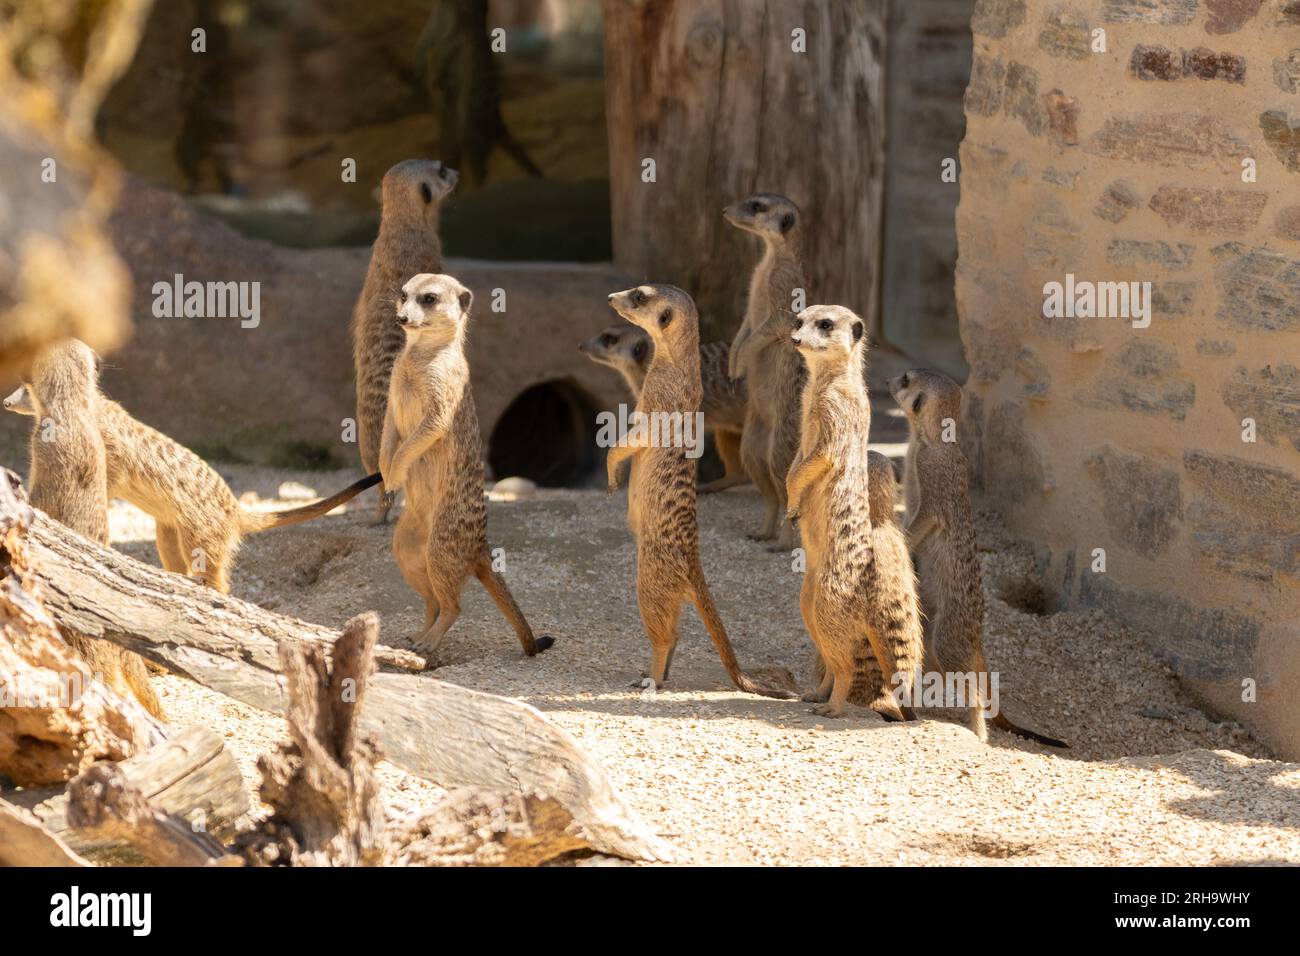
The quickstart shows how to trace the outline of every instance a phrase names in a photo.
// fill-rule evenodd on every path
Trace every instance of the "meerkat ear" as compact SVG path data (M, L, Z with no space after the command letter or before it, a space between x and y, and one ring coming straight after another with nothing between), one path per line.
M473 301L473 293L469 290L462 287L458 295L458 299L460 304L462 314L468 314Z
M793 212L788 212L780 219L780 229L783 234L789 232L793 227L795 223L795 216Z
M853 338L855 342L859 341L862 337L864 333L864 324L860 321L855 321L851 327Z
M432 203L433 199L433 194L429 185L422 181L420 185L421 195L426 204Z
M912 404L912 411L914 414L919 412L923 404L925 397L925 393L922 392L917 395Z

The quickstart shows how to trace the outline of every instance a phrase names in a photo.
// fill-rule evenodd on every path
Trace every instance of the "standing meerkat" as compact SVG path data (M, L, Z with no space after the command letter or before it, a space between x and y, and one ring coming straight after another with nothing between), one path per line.
M378 471L380 446L392 367L406 340L393 318L393 306L404 283L415 274L442 273L442 252L438 229L440 206L455 187L459 174L436 160L409 159L392 166L383 177L381 221L362 291L354 309L351 326L355 361L357 444L366 474ZM391 489L380 483L377 524L385 523L394 498Z
M678 636L678 621L683 601L693 602L733 683L743 691L784 699L792 695L761 685L742 671L705 581L699 554L694 459L687 456L683 441L665 440L663 422L680 421L699 412L702 392L699 369L698 318L693 300L682 290L669 285L644 285L608 296L610 304L620 316L649 333L655 348L636 405L636 421L644 424L608 450L607 467L610 493L618 489L620 465L631 460L628 497L628 520L637 548L637 599L643 623L652 646L652 664L648 675L658 687L667 679Z
M477 577L516 632L526 655L532 656L555 643L551 636L535 637L501 575L493 569L488 540L481 438L464 347L472 293L451 276L422 274L412 277L401 287L396 314L389 319L405 333L406 344L393 366L380 452L381 471L393 492L405 488L408 501L394 529L394 556L405 579L426 601L425 629L414 644L431 655L460 615L459 597L470 573Z
M922 635L915 589L906 553L876 553L870 510L869 402L864 373L866 347L864 322L852 312L839 306L811 306L798 314L792 342L807 363L809 374L802 398L802 443L787 480L790 513L799 517L807 564L799 602L807 629L826 666L819 688L804 699L821 703L815 713L839 717L869 653L874 656L882 676L889 680L869 704L887 719L898 720L911 718L888 687L894 685L907 703L912 679L922 656Z
M887 456L875 451L868 451L868 493L871 528L871 545L880 580L879 593L900 595L907 620L905 626L917 635L923 635L917 582L907 541L897 514L897 480L893 464ZM857 649L853 684L848 699L849 703L880 709L878 698L890 690L868 642L863 642ZM814 673L819 686L825 677L824 663L818 653L814 665Z
M723 342L702 344L699 349L702 392L702 408L705 429L713 433L716 450L724 465L724 476L699 486L696 490L702 494L714 493L747 481L740 459L740 447L747 400L747 390L743 379L732 379L728 373L729 346ZM579 350L593 361L618 371L629 386L634 399L638 398L653 355L653 341L645 331L633 325L607 327L603 332L580 343Z
M71 378L81 390L76 400L78 407L94 409L106 463L106 499L112 497L122 498L155 518L157 553L165 570L194 577L223 593L229 591L229 570L244 535L304 521L324 515L380 481L377 473L360 480L341 492L318 503L284 511L264 513L246 511L214 469L187 448L137 420L99 391L96 377L83 375L87 354L94 370L94 357L89 348L78 342L76 351L59 353L58 364L77 366L78 372ZM31 401L16 401L17 393L4 403L9 410L37 416L37 428L50 414L41 401L42 386L28 382L22 391Z
M768 511L755 540L777 540L770 550L789 550L795 543L793 524L788 521L777 531L786 510L786 477L800 444L800 397L805 377L804 368L790 341L794 290L805 288L804 274L797 253L799 211L791 199L761 192L723 210L728 223L762 238L764 252L752 275L745 316L732 344L729 359L729 374L734 378L744 375L749 393L741 449L742 466L762 492Z
M96 355L86 344L72 338L44 350L32 365L29 385L22 385L3 401L6 409L36 417L31 438L29 486L31 504L56 520L101 545L109 545L108 510L108 460L99 420ZM120 696L133 696L155 717L166 720L165 711L151 685L143 658L110 642L68 633L68 641L100 679Z
M971 729L981 741L988 741L983 700L979 691L988 685L988 669L982 649L983 603L981 576L969 491L967 461L955 439L956 423L960 420L963 396L961 387L949 377L934 371L910 370L888 382L891 393L908 419L909 437L904 476L907 536L916 560L922 607L927 617L925 641L927 670L974 675L975 699L967 706ZM1016 726L1001 712L993 717L994 727L1053 747L1066 747L1065 742Z

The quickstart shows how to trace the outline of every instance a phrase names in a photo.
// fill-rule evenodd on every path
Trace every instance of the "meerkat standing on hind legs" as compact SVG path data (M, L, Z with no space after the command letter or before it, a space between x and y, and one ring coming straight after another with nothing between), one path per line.
M3 401L7 410L36 417L31 440L29 487L31 504L59 522L102 545L109 545L108 510L109 484L108 457L101 431L96 357L90 348L74 338L43 350L31 367L31 386L23 385ZM133 695L155 718L167 719L159 699L150 684L143 658L108 641L68 634L68 641L95 673L120 696Z
M76 408L94 409L92 421L102 440L106 467L107 497L122 498L155 518L157 548L164 570L192 576L223 593L229 591L229 569L244 535L321 517L379 481L378 473L360 480L335 495L313 504L284 511L264 513L245 511L219 474L190 450L137 420L98 390L93 353L85 344L75 341L75 346L53 353L45 369L37 368L39 376L60 376L77 387ZM10 411L36 415L38 428L49 413L41 401L46 387L38 381L23 386L29 402L15 401L17 393L4 403ZM74 376L60 370L71 366L79 370Z
M355 360L357 444L366 474L378 471L380 447L392 366L405 344L404 335L393 319L393 306L403 285L412 275L441 273L442 253L438 230L440 206L456 185L458 174L437 161L412 159L396 164L383 176L381 222L362 291L355 306L351 325ZM380 484L377 525L385 523L394 498L390 488Z
M730 224L760 237L765 245L763 254L752 275L745 316L732 344L728 367L732 379L744 375L749 394L741 448L742 464L763 495L767 508L765 520L755 540L777 540L768 550L788 550L795 546L794 526L789 520L777 531L786 510L786 476L800 444L800 396L806 374L803 365L792 346L789 335L794 313L790 309L796 292L805 288L804 274L796 252L800 213L792 201L780 195L759 193L724 209L724 216Z
M395 558L405 579L426 601L425 629L414 644L426 654L434 652L460 614L459 598L469 574L476 576L515 630L526 655L532 656L555 643L551 636L535 637L501 575L494 569L488 544L482 445L464 346L472 293L451 276L419 274L401 287L396 314L389 320L402 329L407 341L393 367L380 450L381 471L393 492L405 488L408 502L397 522L393 544Z
M799 602L804 621L825 665L820 686L804 700L820 703L815 713L839 717L870 652L883 678L896 687L905 706L910 700L912 677L922 658L922 637L915 588L908 589L911 571L906 554L876 554L870 512L870 405L865 380L865 324L854 313L839 306L812 306L799 313L791 340L808 365L809 376L803 392L801 445L787 480L790 516L799 516L807 563ZM869 705L888 720L911 719L913 715L892 692L874 694Z
M607 467L610 493L618 488L620 465L631 460L627 513L637 552L637 599L643 623L652 646L652 662L648 677L659 687L668 678L673 652L679 639L678 622L682 603L688 599L694 604L733 683L744 692L789 699L790 694L761 685L742 671L704 578L699 552L694 459L688 457L684 441L665 440L664 430L647 423L684 420L698 413L701 399L697 313L693 302L683 290L669 285L644 285L608 296L610 304L620 316L651 334L655 350L636 404L637 429L608 450Z
M743 379L732 379L728 373L729 346L724 342L702 344L699 349L702 392L701 410L704 416L704 428L713 433L716 450L724 466L724 476L699 486L696 491L701 494L715 493L748 480L740 461L740 448L747 401L747 391ZM638 398L653 355L653 342L648 334L637 326L625 325L611 327L579 344L579 350L594 362L608 366L621 374L631 390L634 400Z
M981 741L987 741L984 695L989 673L982 649L983 595L968 483L967 461L956 440L956 424L960 419L963 395L961 387L945 375L932 371L910 370L889 381L890 391L908 419L910 435L905 461L906 532L916 560L922 607L927 617L925 636L927 670L973 676L965 685L975 688L975 700L967 704L971 729ZM993 717L994 726L1011 733L1050 746L1066 748L1065 742L1019 727L1000 712Z

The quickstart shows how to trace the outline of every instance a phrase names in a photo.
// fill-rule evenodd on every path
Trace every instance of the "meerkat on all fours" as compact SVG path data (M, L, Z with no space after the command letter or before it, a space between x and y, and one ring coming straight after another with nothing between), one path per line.
M977 691L987 687L988 669L981 646L984 605L968 481L967 461L955 439L956 423L960 420L963 396L961 387L949 377L934 371L910 370L889 381L890 390L909 422L909 442L905 460L904 484L908 543L915 556L922 608L925 615L926 669L945 673L974 674ZM1066 747L1065 742L1016 726L1001 712L993 717L994 727L1054 747ZM986 742L985 703L978 692L968 707L971 730Z
M702 393L701 407L705 429L713 434L716 449L725 469L722 477L699 486L696 490L702 494L714 493L747 481L740 459L740 447L746 408L747 392L744 379L731 379L727 370L729 347L726 343L709 343L699 346ZM646 331L632 325L624 324L605 329L602 333L580 342L579 349L592 360L618 371L629 386L634 399L638 398L653 355L653 342Z
M886 687L896 689L905 702L922 655L922 632L909 559L892 548L877 554L870 512L869 400L864 373L866 347L864 323L853 312L838 306L812 306L799 313L791 340L808 365L808 380L803 392L801 446L786 480L790 513L799 517L807 564L799 601L804 621L826 667L819 688L804 699L821 703L816 713L839 717L859 673L869 670L868 655L873 655ZM870 705L889 720L911 718L892 691L874 694Z
M366 474L378 471L380 447L392 365L406 342L393 317L393 306L404 283L413 275L442 273L442 250L438 231L440 206L456 185L458 174L438 161L413 159L400 162L386 172L381 185L381 221L361 294L354 308L351 325L355 360L357 444ZM378 523L384 523L393 501L392 491L382 484L379 490Z
M109 545L108 510L108 460L99 420L96 355L83 342L71 339L45 349L32 365L29 385L22 385L3 401L5 409L35 417L30 450L29 490L31 503L57 521L101 545ZM161 702L151 686L143 658L110 642L69 633L68 641L100 679L120 696L133 695L153 716L166 720Z
M628 520L637 548L637 599L644 627L652 645L652 664L648 675L658 687L667 679L678 636L678 622L683 601L693 602L733 683L743 691L787 699L790 694L761 685L742 671L704 578L700 557L696 505L695 464L682 441L673 441L668 428L653 429L648 423L611 448L606 459L610 493L618 488L620 466L630 460ZM649 333L655 348L636 405L637 421L645 423L681 420L698 412L701 400L699 368L698 318L693 301L683 290L669 285L644 285L609 296L609 303L620 316Z
M762 239L764 252L751 277L746 313L729 351L729 373L733 379L744 375L749 393L741 449L742 465L762 494L768 509L762 527L754 537L759 540L777 539L771 550L787 550L795 545L794 528L789 519L779 528L786 511L785 479L800 443L800 398L805 376L804 368L789 339L795 290L807 287L797 252L800 213L794 203L782 196L760 192L725 209L724 216L729 223Z
M229 591L229 570L243 537L247 534L305 521L324 515L380 481L377 473L358 481L339 493L317 503L284 511L262 513L244 510L219 474L190 450L137 420L99 391L96 377L79 374L74 378L81 391L77 400L83 408L95 408L106 460L107 496L124 499L155 518L157 551L165 570L194 577L223 593ZM41 406L42 386L30 382L23 387L31 399L29 412L37 417L37 428L48 414ZM59 363L84 365L89 348L78 342L80 358L69 352ZM19 402L5 404L12 411L26 412Z
M482 444L464 347L472 293L451 276L422 274L410 278L401 288L393 323L401 328L407 340L393 367L380 451L380 469L391 490L406 490L406 505L398 519L393 540L394 556L405 579L426 601L425 630L413 643L428 655L436 649L460 614L460 595L470 574L477 577L516 632L525 653L531 656L553 645L551 636L535 637L502 577L493 567L488 543Z

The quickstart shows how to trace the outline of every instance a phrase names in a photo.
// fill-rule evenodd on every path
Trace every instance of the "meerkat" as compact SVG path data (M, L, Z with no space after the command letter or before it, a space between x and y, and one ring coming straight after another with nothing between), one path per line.
M956 424L960 419L963 396L961 387L949 377L934 371L910 370L888 382L890 391L909 421L909 437L904 476L907 539L916 561L922 607L927 617L925 636L927 670L977 675L977 687L987 687L988 669L982 649L983 595L968 483L967 461L955 439ZM1020 727L1000 713L993 717L994 727L1053 747L1066 747L1065 742ZM977 697L968 707L970 727L981 741L987 741L985 702Z
M31 503L59 522L102 545L109 545L108 510L108 461L100 426L96 387L98 359L90 348L73 338L41 352L30 371L31 386L22 385L3 401L5 409L36 417L31 440L29 486ZM151 684L143 658L110 642L69 633L67 640L105 684L120 696L134 696L155 718L167 719L161 703Z
M406 342L393 317L393 307L403 283L416 274L442 273L442 249L438 230L440 206L457 184L458 173L435 160L409 159L392 166L383 177L381 188L381 220L362 291L354 308L351 326L355 361L357 445L366 474L377 471L392 365ZM393 499L391 489L380 483L377 524L385 524Z
M407 504L397 521L393 542L394 555L404 578L426 602L425 628L413 643L428 655L434 652L460 614L459 596L470 573L477 577L515 631L526 655L532 656L554 645L552 636L536 637L493 563L488 543L482 444L464 347L473 294L450 275L418 274L402 285L392 321L402 329L407 340L393 367L380 450L380 469L392 491L405 489Z
M729 374L734 378L744 376L749 391L741 448L742 465L762 494L768 508L761 528L752 538L777 542L769 550L787 550L794 546L793 524L779 525L787 509L785 480L800 443L800 399L806 372L790 341L791 307L796 290L805 288L804 274L797 252L800 213L794 203L781 195L759 193L726 208L723 215L730 224L762 238L764 252L752 275L745 317L732 344L729 357Z
M96 376L83 374L87 354L93 366L93 353L80 342L77 350L59 355L59 365L77 364L81 370L72 379L81 391L75 401L79 407L94 409L106 459L106 498L122 498L155 518L157 550L164 570L191 576L225 594L229 589L229 570L244 535L300 522L324 515L380 481L376 473L319 502L290 510L266 513L246 511L214 469L187 448L136 419L100 392ZM36 415L38 429L51 412L41 402L42 386L25 382L26 401L5 402L8 410Z
M873 654L884 682L870 705L888 720L905 720L913 716L899 704L908 702L912 678L922 658L922 636L915 587L908 588L911 570L905 554L877 554L870 513L870 407L864 374L866 347L864 322L850 310L837 306L811 306L798 314L791 341L807 364L809 373L801 401L801 445L786 482L790 517L799 517L807 563L799 602L806 627L826 666L820 686L804 699L819 704L814 711L822 716L839 717L868 654Z
M893 464L887 456L875 451L868 451L868 496L871 527L871 544L880 580L880 594L901 594L907 628L917 634L922 634L917 582L910 553L897 513L897 480ZM878 697L888 689L878 663L867 641L856 648L854 680L848 698L849 703L879 709ZM818 652L814 662L814 675L819 686L825 678L825 665Z
M743 379L732 379L728 373L729 345L719 342L700 345L700 362L704 427L713 435L716 450L724 465L724 475L716 480L699 485L697 491L701 494L711 494L748 481L740 461L740 448L748 392ZM579 344L579 350L593 361L612 368L620 373L631 390L634 401L638 397L653 355L653 343L648 334L638 327L626 324L609 328Z
M684 600L693 602L732 682L744 692L789 699L789 693L763 686L742 671L707 585L700 560L694 473L696 465L681 441L666 440L661 427L658 442L650 423L683 419L699 412L702 389L699 370L698 318L693 300L682 290L669 285L644 285L609 295L609 304L622 318L649 333L655 348L636 403L637 421L644 423L609 450L606 464L610 494L618 489L620 465L630 460L628 519L637 552L637 599L642 620L653 651L648 678L660 687L667 679L678 638L678 620Z

